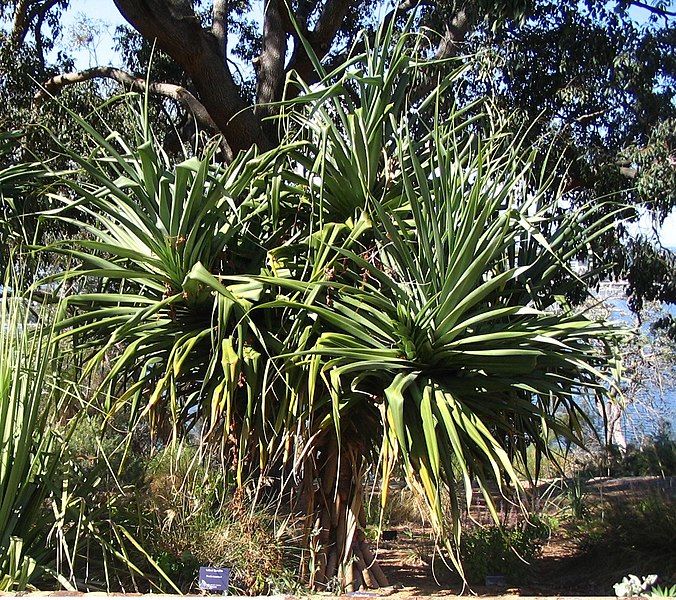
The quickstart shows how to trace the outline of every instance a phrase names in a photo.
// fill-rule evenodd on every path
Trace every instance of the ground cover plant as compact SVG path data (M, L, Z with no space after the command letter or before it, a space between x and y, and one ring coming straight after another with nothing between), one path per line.
M664 580L672 577L676 566L673 556L672 548L676 525L674 517L675 500L672 494L655 492L638 498L624 497L617 497L609 499L601 506L590 511L586 519L578 524L578 534L581 544L581 555L606 566L605 570L617 576L630 571L638 565L647 573L656 573Z
M230 589L232 593L256 595L297 591L302 587L297 576L297 550L294 545L294 522L289 518L276 520L274 510L266 510L266 506L251 507L244 494L232 494L232 487L225 481L229 474L222 464L200 455L200 449L188 444L181 444L149 458L145 474L145 485L139 490L144 511L154 522L147 528L145 546L163 571L169 575L179 589L186 593L196 590L198 568L203 565L226 566L230 568Z
M470 583L484 585L487 576L496 575L503 576L508 583L517 584L523 582L543 543L550 533L546 526L526 522L519 525L501 528L496 526L479 528L465 534L461 542L461 558L467 579Z

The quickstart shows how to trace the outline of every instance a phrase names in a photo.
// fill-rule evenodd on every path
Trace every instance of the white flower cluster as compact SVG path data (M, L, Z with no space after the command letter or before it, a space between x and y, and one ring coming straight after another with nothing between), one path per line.
M646 592L656 583L658 576L653 574L646 576L641 580L636 576L630 574L621 581L613 586L616 596L621 598L626 597L631 597L641 595L647 595Z

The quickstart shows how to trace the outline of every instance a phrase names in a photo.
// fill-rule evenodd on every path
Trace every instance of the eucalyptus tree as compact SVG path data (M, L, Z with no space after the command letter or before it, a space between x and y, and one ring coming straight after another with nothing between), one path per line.
M547 454L550 433L577 443L584 416L579 398L606 390L611 349L622 333L569 306L564 295L586 278L571 270L571 261L589 252L590 243L614 227L623 208L601 202L568 209L552 160L538 160L538 151L523 145L526 135L512 134L487 103L441 111L445 91L457 84L464 68L422 59L430 40L418 34L395 35L392 25L370 38L366 33L347 63L327 73L308 47L320 80L311 87L299 77L300 95L279 106L284 136L277 148L264 152L252 148L225 165L215 159L216 145L174 164L163 150L143 110L134 132L101 132L77 115L72 116L93 146L89 155L62 148L79 172L60 176L66 191L53 197L60 206L43 215L44 219L63 219L81 228L82 235L54 243L45 250L70 256L76 266L49 279L80 282L66 298L57 331L89 356L87 371L107 366L99 400L109 413L127 412L132 422L147 418L157 438L167 440L196 431L219 452L237 484L256 498L276 498L302 517L303 574L313 587L377 587L387 582L365 538L363 491L365 474L380 467L384 503L390 477L399 464L409 485L422 494L439 540L454 561L460 534L460 514L478 488L492 506L489 484L522 489L511 459L533 445L538 455Z

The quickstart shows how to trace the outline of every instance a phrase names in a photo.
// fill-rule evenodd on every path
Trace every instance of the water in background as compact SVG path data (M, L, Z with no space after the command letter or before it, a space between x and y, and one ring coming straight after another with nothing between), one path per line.
M651 435L657 432L667 424L671 427L672 437L676 432L676 380L668 378L661 392L657 387L648 388L640 394L636 401L630 403L623 416L623 425L626 438L629 443L636 443L647 435ZM632 326L636 325L635 317L628 308L626 297L619 295L615 295L611 293L606 296L603 292L601 296L607 304L611 306L611 319ZM664 311L676 317L676 305L670 304L662 307ZM641 329L645 334L650 334L648 323L642 323Z

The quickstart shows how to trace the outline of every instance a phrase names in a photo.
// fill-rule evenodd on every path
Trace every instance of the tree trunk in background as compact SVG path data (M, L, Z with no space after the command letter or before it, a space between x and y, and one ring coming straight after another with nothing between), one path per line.
M227 66L224 45L210 32L203 29L193 10L191 3L184 0L113 0L122 15L140 34L149 40L157 39L157 45L182 67L193 83L199 99L218 128L224 135L233 153L250 148L254 144L265 151L271 145L262 131L260 120L254 115L253 107L244 100Z
M623 455L627 449L627 444L622 425L622 418L623 408L616 403L610 402L607 406L607 431L606 435L607 439L607 443L617 447Z

